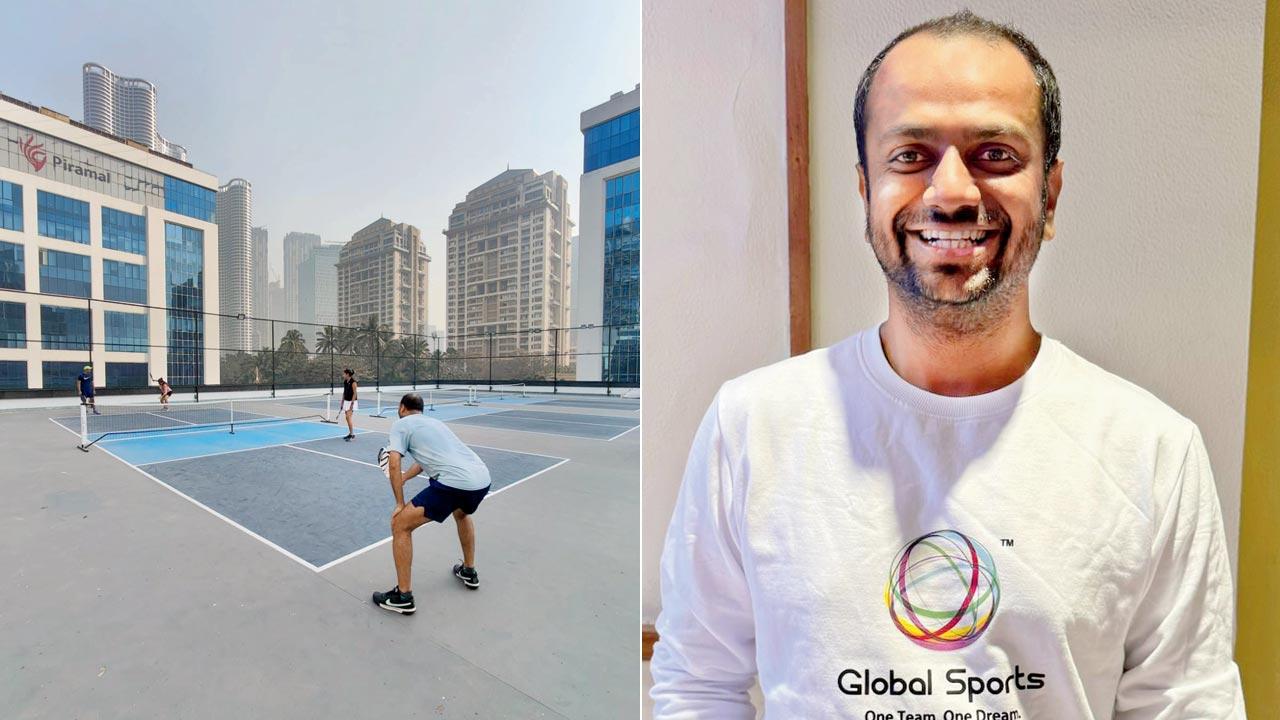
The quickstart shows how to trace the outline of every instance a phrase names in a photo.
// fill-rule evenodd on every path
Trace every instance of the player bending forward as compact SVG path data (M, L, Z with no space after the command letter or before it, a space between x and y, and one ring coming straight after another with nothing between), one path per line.
M491 487L489 470L482 460L441 422L421 415L424 405L420 395L411 393L403 396L398 409L399 419L392 425L388 446L380 454L379 463L386 468L396 503L391 519L393 556L398 583L391 591L373 593L373 602L386 610L411 615L416 609L411 588L412 550L411 532L429 521L442 522L452 515L455 521L464 561L453 568L454 575L470 589L478 589L479 581L475 566L475 528L471 517ZM403 486L408 479L425 472L430 484L406 505L403 496ZM407 471L402 471L402 459L409 455L413 464Z

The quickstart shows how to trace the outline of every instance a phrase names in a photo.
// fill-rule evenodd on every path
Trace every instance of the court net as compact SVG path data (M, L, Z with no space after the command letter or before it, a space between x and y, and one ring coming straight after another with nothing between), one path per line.
M528 397L525 383L488 386L447 387L426 389L416 391L423 399L425 411L434 411L437 407L453 405L476 406L492 402L499 402L510 399ZM396 416L401 398L407 393L404 391L377 391L376 405L370 413L371 417L387 418Z
M152 402L138 405L82 404L80 408L80 449L85 450L105 438L157 433L189 431L196 428L209 429L225 427L232 434L240 427L271 423L306 421L336 422L332 409L332 395L322 395L275 398L232 399L195 402L170 402L167 406Z

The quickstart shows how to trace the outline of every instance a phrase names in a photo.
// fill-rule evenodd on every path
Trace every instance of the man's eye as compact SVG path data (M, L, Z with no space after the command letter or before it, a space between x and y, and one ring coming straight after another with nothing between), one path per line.
M992 162L1002 162L1014 159L1011 153L1002 148L988 148L982 152L980 156L982 160Z
M893 157L892 162L898 162L912 164L919 162L923 159L922 155L919 151L911 150L907 150L897 154Z

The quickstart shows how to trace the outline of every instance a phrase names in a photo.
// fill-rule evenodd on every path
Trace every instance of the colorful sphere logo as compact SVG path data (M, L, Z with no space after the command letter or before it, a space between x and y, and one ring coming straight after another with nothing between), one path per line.
M907 638L926 649L948 651L966 647L976 641L988 628L999 606L1000 590L994 559L983 545L954 530L944 530L927 534L908 543L895 557L885 592L885 601L894 624Z

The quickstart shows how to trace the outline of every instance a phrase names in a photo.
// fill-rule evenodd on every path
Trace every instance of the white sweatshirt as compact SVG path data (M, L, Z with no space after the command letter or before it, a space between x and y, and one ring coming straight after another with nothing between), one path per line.
M725 384L708 410L693 445L661 561L662 609L651 667L656 718L755 718L746 693L758 675L770 719L979 720L1243 718L1239 673L1232 659L1233 593L1221 514L1199 429L1147 392L1095 366L1046 337L1030 370L1014 384L985 395L957 398L935 395L906 383L888 364L875 328L833 346L758 370Z

